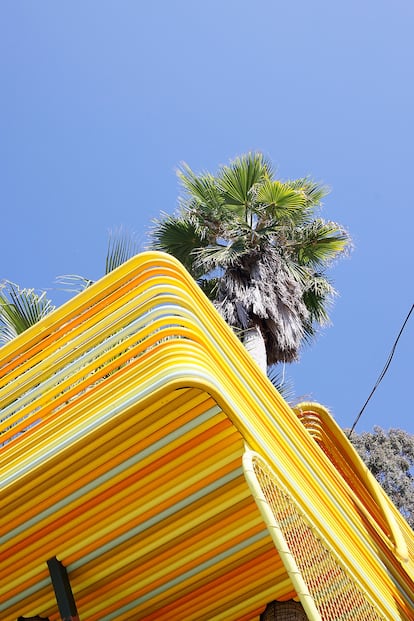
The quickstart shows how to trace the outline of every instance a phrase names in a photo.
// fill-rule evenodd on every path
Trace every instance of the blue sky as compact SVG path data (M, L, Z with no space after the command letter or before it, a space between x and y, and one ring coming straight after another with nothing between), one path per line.
M296 395L326 404L342 427L351 426L382 369L404 319L413 303L413 207L410 189L413 165L414 55L414 4L408 0L350 0L341 3L330 0L255 0L161 0L150 3L137 0L38 1L2 0L0 7L0 56L1 104L0 125L1 215L0 276L28 287L47 289L57 305L65 299L54 283L58 274L77 273L96 279L103 273L109 231L121 225L135 233L143 245L151 218L175 210L179 190L175 170L185 160L194 170L210 170L249 150L262 150L273 162L281 178L292 178L308 174L332 187L324 205L324 217L342 222L350 231L356 247L351 257L334 266L330 274L340 294L332 312L333 326L323 330L313 346L305 348L300 363L286 366L285 375L293 380ZM365 411L356 431L369 430L375 425L402 428L414 433L412 402L414 317L410 318L388 372Z

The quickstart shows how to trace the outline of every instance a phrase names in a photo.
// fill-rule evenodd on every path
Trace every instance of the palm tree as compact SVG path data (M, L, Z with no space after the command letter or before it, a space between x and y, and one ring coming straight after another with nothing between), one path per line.
M328 307L336 291L324 274L330 263L350 247L349 235L342 226L332 221L326 221L315 214L327 192L327 188L307 178L283 182L275 178L271 165L261 153L254 152L239 157L226 166L221 166L216 176L206 173L197 174L185 163L178 173L184 192L175 215L163 214L154 224L151 232L152 248L170 253L180 260L213 301L225 320L242 335L243 341L262 368L280 362L289 362L297 360L302 343L314 336L317 326L328 322Z
M4 281L0 286L0 344L6 344L22 332L36 323L55 308L52 304L50 300L46 298L46 292L37 293L34 289L21 288L16 284L9 281Z

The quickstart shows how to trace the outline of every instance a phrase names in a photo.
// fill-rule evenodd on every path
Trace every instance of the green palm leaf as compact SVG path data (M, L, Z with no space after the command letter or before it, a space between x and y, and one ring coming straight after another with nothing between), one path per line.
M55 280L61 290L72 293L78 293L82 291L92 285L94 281L86 277L80 275L74 274L65 274L57 276Z
M332 303L334 298L337 294L335 289L326 277L319 274L312 274L308 281L308 285L303 295L304 301L310 313L311 324L316 323L321 325L328 324L330 320L328 314L328 310Z
M120 228L110 232L105 268L105 274L108 274L131 258L139 252L139 247L134 233Z
M32 289L21 288L14 283L7 281L1 285L0 294L0 343L4 344L23 332L55 309L50 300L46 298L46 292L37 293Z
M219 285L220 283L220 277L216 276L213 276L209 278L202 278L197 281L201 289L206 296L212 301L216 300Z
M223 193L226 205L231 206L247 206L252 197L252 190L256 184L260 183L271 176L271 168L269 164L261 153L250 153L236 159L228 166L223 166L219 174L218 179L219 185Z
M191 218L174 216L164 214L164 218L160 220L153 220L152 239L152 245L153 249L169 253L177 258L196 279L203 274L195 265L194 251L207 245L208 241L202 230Z
M190 199L195 201L197 207L207 207L209 211L216 212L218 216L222 211L223 202L222 195L218 187L214 176L208 173L204 173L199 175L193 172L191 168L185 163L183 163L177 173L181 183Z
M261 185L257 193L256 198L259 204L258 212L262 220L267 221L275 221L279 223L286 221L293 223L301 221L303 217L303 209L306 203L305 197L303 193L297 190L292 189L289 185L276 181L266 180Z
M242 237L240 237L226 245L217 244L194 250L193 254L195 262L195 266L206 272L209 272L218 268L226 269L235 265L239 262L241 257L246 253L247 248L246 239Z
M295 399L295 394L293 382L290 378L285 380L284 374L275 366L269 367L267 375L272 384L287 403L292 404Z
M349 236L343 227L332 221L327 222L321 219L316 219L309 224L299 228L293 234L294 240L291 247L296 250L299 263L303 265L320 265L327 264L335 258L349 249Z
M330 190L327 186L314 181L308 177L305 177L294 180L290 180L285 183L294 190L302 192L305 199L305 203L307 207L315 207L321 204L322 199L328 194Z

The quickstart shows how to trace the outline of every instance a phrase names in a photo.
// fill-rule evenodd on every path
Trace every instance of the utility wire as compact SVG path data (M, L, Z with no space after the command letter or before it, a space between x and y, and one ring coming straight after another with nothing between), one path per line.
M389 367L397 346L399 340L414 308L414 304L413 304L406 317L404 321L397 337L392 348L384 367L379 376L372 390L356 418L348 435L349 440L352 434L368 403L379 385L384 377Z

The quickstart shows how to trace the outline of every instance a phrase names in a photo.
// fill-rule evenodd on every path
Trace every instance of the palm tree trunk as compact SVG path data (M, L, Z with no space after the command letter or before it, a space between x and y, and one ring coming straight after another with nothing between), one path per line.
M265 374L267 371L267 357L265 343L263 336L259 327L254 325L253 327L249 328L244 332L243 343L246 349Z

